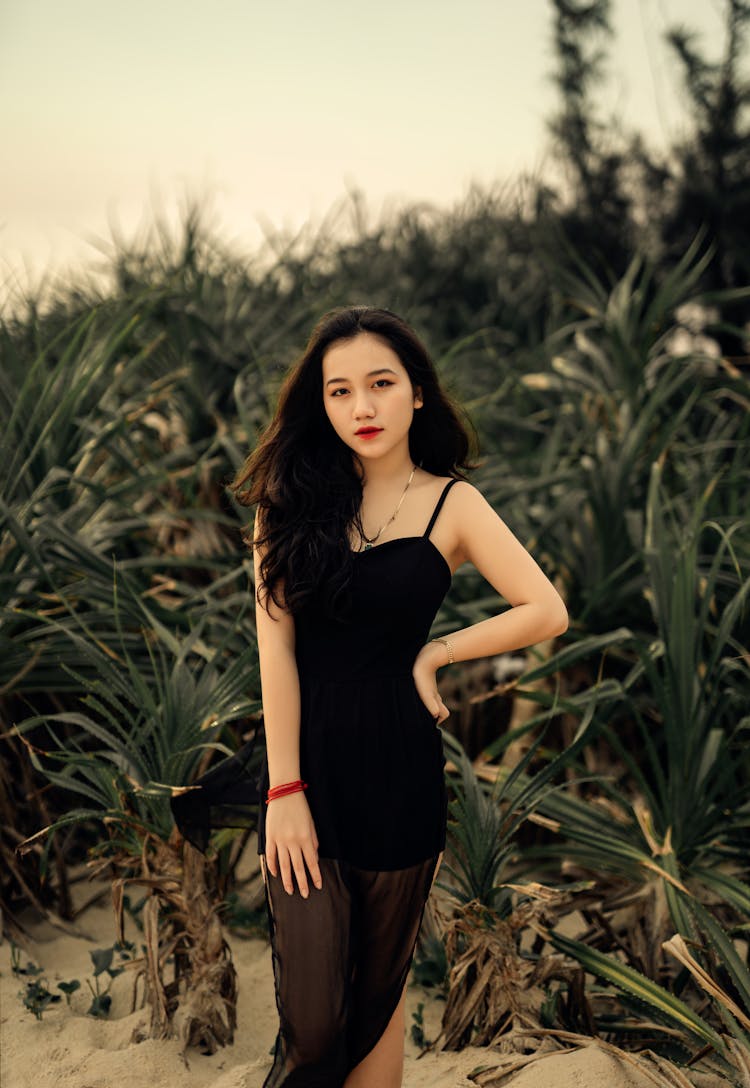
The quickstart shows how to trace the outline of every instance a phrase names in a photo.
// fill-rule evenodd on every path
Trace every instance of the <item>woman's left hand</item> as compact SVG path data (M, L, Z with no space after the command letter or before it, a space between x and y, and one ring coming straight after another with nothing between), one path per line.
M413 666L412 673L418 694L438 725L448 717L450 712L442 700L437 688L436 677L437 669L444 663L440 660L441 654L437 644L428 643L419 651Z

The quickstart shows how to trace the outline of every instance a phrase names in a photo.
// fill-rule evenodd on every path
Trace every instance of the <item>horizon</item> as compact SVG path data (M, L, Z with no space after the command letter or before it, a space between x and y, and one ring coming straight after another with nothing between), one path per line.
M264 233L312 228L344 206L347 193L361 193L367 218L376 221L395 208L421 202L449 208L464 200L473 186L490 189L554 170L546 124L558 102L552 83L552 15L549 0L529 0L523 7L484 0L466 0L458 13L452 0L383 1L375 20L365 5L333 0L312 7L296 0L274 7L230 0L214 5L163 0L158 7L134 0L125 11L72 0L64 8L50 0L7 0L0 21L0 65L6 85L5 156L0 237L3 286L10 292L39 278L79 273L102 261L95 245L112 246L114 231L130 241L155 225L161 216L173 228L181 223L181 209L192 197L213 220L220 239L251 254L263 246ZM662 39L664 30L681 22L702 34L701 46L712 59L722 52L723 19L716 7L701 0L616 0L613 7L614 32L601 113L641 132L650 147L666 149L686 129L680 69Z

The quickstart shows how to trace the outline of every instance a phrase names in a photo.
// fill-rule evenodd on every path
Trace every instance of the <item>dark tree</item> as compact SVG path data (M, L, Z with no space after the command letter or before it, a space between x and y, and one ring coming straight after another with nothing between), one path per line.
M606 54L602 43L611 38L611 0L552 0L556 65L553 79L560 92L561 102L559 111L549 122L555 149L566 176L567 189L560 212L560 224L572 245L597 271L611 277L623 273L632 251L634 230L631 215L631 201L624 188L624 173L627 162L627 148L613 131L614 126L598 116L594 97L604 78Z
M708 61L701 52L697 35L684 27L672 29L667 37L682 64L686 92L694 127L689 138L674 148L677 172L675 196L663 227L664 240L672 257L682 252L700 225L704 225L717 254L707 271L705 286L711 288L740 287L750 283L750 82L742 69L743 49L750 24L750 4L745 0L726 0L726 45L723 58L715 62ZM747 300L743 299L725 308L725 317L738 326L749 319ZM725 350L731 354L743 352L742 337L720 332Z

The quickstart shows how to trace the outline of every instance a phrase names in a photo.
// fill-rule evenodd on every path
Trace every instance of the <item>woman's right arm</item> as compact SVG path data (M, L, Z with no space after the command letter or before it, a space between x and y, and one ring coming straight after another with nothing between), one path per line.
M254 549L254 564L256 595L256 626L261 678L263 711L270 787L300 779L300 686L295 654L295 627L292 615L276 605L269 596L258 602L257 591L262 585L260 569L261 552L257 545ZM313 820L304 790L272 800L266 807L266 863L273 876L281 875L284 888L290 894L294 893L293 872L302 896L307 898L309 889L305 863L316 887L322 886L317 854L318 842ZM260 532L256 513L255 536Z

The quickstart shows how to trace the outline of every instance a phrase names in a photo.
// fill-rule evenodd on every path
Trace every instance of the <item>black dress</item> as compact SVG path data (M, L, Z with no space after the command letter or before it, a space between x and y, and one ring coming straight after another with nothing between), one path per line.
M355 554L352 593L354 621L336 621L312 606L295 615L295 647L301 694L300 769L317 834L322 889L309 882L309 897L285 891L280 877L266 872L266 890L279 1027L272 1066L262 1088L341 1088L347 1075L377 1043L395 1011L407 979L424 910L446 836L447 804L441 731L416 690L411 669L451 582L451 570L429 535L454 479L446 483L423 535L397 538ZM268 767L265 759L259 785L258 854L264 854ZM221 799L214 797L209 822L220 824Z

